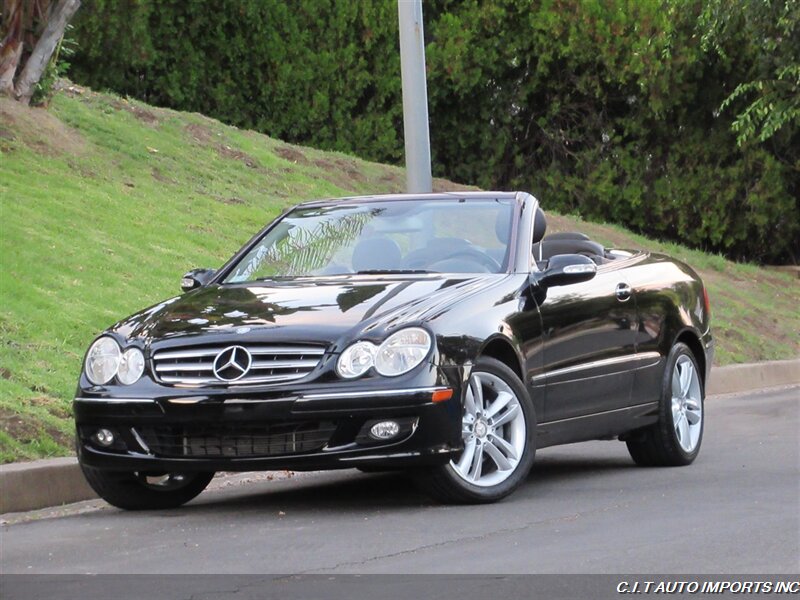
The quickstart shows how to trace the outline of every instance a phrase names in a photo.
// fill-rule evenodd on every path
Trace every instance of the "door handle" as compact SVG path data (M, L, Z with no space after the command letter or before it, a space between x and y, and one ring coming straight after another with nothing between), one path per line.
M616 287L615 294L617 298L620 302L624 302L631 298L632 293L631 286L626 283L619 283Z

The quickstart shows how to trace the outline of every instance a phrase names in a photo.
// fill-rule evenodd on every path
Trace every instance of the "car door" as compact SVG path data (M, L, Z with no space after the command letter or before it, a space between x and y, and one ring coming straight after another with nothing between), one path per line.
M543 373L537 376L545 384L545 413L543 422L567 419L629 406L633 381L633 369L636 359L636 311L635 300L621 265L608 264L599 267L594 278L585 282L553 287L541 291L538 300L543 330Z

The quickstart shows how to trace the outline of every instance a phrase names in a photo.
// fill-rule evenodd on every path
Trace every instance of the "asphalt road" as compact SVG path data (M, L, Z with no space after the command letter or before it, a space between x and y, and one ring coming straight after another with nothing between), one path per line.
M486 506L441 506L430 501L400 475L367 475L354 471L305 474L243 485L235 478L208 491L181 510L127 514L97 501L75 505L52 514L36 513L8 518L2 527L0 573L36 573L442 573L459 574L506 573L800 573L800 387L742 395L711 397L706 404L706 427L703 451L694 465L684 468L635 468L621 442L593 442L541 451L527 484L502 503Z

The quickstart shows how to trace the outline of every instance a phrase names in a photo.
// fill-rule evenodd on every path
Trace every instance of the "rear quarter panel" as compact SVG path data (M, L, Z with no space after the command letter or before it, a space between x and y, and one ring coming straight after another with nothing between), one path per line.
M637 310L636 346L637 352L658 354L658 360L652 364L648 363L636 373L633 393L634 403L644 403L658 400L666 358L672 347L679 338L697 340L689 346L702 356L696 356L702 373L706 376L711 357L706 355L705 348L710 342L710 316L705 308L703 282L692 268L667 256L658 254L646 254L624 270L633 289Z

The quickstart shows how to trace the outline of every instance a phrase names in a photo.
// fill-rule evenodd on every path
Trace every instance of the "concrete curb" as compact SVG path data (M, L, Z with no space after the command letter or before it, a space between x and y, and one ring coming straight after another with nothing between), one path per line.
M86 482L74 457L65 457L37 461L0 465L0 514L27 511L98 498ZM798 359L726 366L713 369L707 388L707 395L729 394L785 385L800 384L800 357Z
M707 395L712 395L745 392L763 388L796 384L800 383L800 358L788 360L771 361L749 364L740 364L714 368L711 373L706 391Z
M97 497L85 480L75 457L64 457L20 463L13 463L0 466L0 513L26 511L85 500Z

